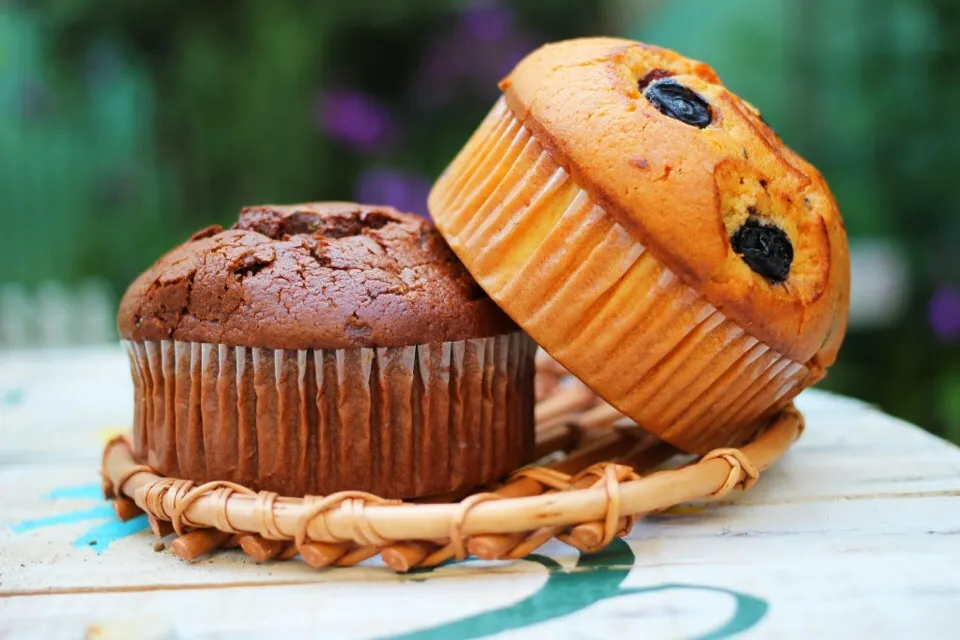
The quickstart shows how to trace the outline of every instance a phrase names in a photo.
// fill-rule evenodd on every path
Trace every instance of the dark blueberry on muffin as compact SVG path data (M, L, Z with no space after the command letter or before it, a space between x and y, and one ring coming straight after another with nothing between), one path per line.
M754 272L775 283L783 282L788 277L794 253L792 244L784 231L776 226L762 223L757 218L751 218L731 237L731 243L734 250Z
M646 90L644 95L661 113L695 127L703 128L709 125L712 120L710 106L706 101L693 91L674 80L662 80L649 86Z

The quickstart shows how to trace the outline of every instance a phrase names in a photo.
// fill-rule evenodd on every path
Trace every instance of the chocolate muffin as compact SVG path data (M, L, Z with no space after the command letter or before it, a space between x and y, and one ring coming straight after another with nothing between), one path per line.
M599 395L659 437L688 452L704 453L716 447L741 445L802 390L821 379L836 357L846 331L849 300L849 261L846 236L838 207L823 176L776 135L753 106L728 90L710 66L665 49L623 39L584 38L545 45L524 58L501 83L502 96L435 184L428 203L437 227L482 287L548 352Z
M131 284L120 304L118 326L129 352L135 392L134 441L137 458L165 475L197 481L226 480L285 495L326 494L341 490L364 490L386 497L413 498L486 484L526 463L533 449L533 343L482 291L427 220L386 207L344 203L312 203L289 206L246 207L231 229L207 228L164 256Z

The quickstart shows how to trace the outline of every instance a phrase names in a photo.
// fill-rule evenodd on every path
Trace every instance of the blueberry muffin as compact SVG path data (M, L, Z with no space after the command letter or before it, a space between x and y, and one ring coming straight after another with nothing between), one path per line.
M742 444L775 412L806 387L818 381L834 361L846 329L849 293L849 263L846 234L835 200L821 174L780 140L754 107L728 90L709 66L664 49L622 39L588 38L547 45L530 54L501 82L502 96L436 183L429 197L429 209L440 231L482 287L541 346L603 398L661 438L690 453Z
M285 495L324 494L348 489L369 491L385 497L409 498L453 491L489 482L528 462L533 440L533 343L481 290L428 221L390 208L346 203L315 203L290 206L259 206L244 209L232 229L209 228L167 254L131 284L120 305L118 326L129 352L135 392L134 439L136 456L165 475L201 481L226 480Z

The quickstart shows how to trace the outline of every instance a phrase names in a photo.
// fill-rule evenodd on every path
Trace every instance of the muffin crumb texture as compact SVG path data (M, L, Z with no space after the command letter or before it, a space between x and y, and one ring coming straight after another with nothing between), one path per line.
M642 245L688 285L759 340L799 362L829 364L834 361L845 331L849 289L849 261L845 231L834 197L820 172L786 145L766 123L756 107L727 89L710 65L649 44L614 38L583 38L544 45L524 58L511 72L502 98L511 114L589 195ZM494 190L503 169L495 161L462 163L453 170L478 168ZM506 140L499 147L481 147L509 162L515 159L517 146ZM448 214L433 196L431 210L443 233ZM456 175L456 189L462 189L462 175Z
M187 242L165 255L131 285L121 303L118 322L122 337L136 340L175 340L284 349L390 347L490 336L517 330L514 324L490 301L428 221L393 209L345 203L315 203L289 206L256 206L243 209L236 224L226 231L214 225L193 235Z

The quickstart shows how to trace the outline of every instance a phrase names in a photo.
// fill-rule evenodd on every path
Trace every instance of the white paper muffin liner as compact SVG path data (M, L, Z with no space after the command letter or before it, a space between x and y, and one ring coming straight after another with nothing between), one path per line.
M769 348L719 311L657 259L587 193L520 122L501 98L436 184L430 196L430 210L438 228L477 281L495 301L549 353L608 402L659 437L686 451L702 453L712 448L741 445L755 433L761 420L787 405L816 375L807 367Z

